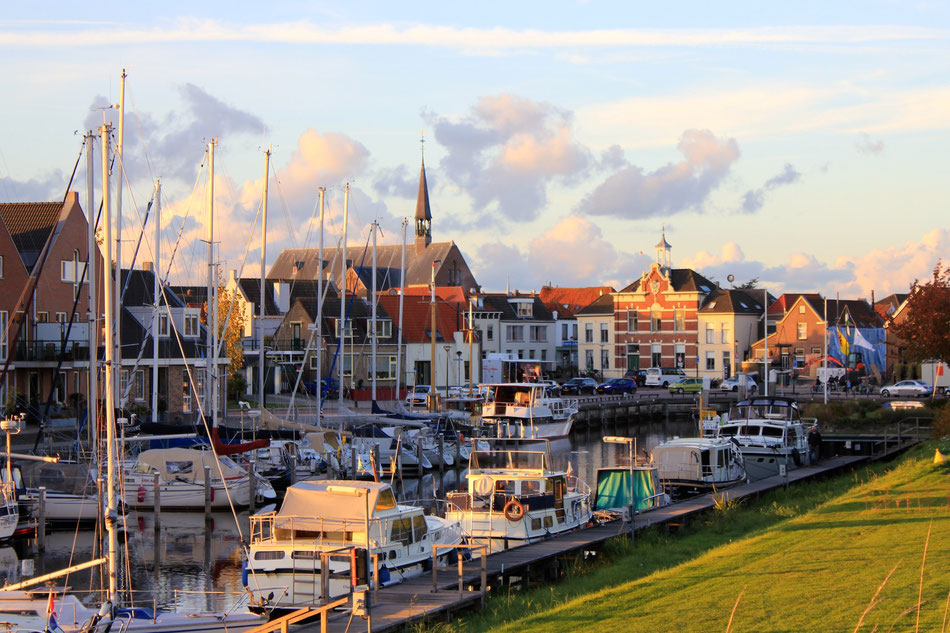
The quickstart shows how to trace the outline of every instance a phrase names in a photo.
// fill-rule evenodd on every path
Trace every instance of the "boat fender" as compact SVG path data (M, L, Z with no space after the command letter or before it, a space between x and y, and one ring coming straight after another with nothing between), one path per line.
M472 560L472 553L470 549L465 549L462 553L462 559L467 562Z
M213 487L209 487L209 494L210 502L213 503L215 499L215 490Z
M421 562L422 571L425 573L432 571L432 562L431 558L424 558Z
M143 503L145 499L146 494L146 490L144 486L139 486L138 490L137 491L137 499L138 503Z
M458 550L453 549L448 552L446 557L448 565L454 565L458 563Z
M242 565L241 578L243 587L248 587L249 578L248 565L247 561L244 561Z
M491 478L487 476L483 476L475 480L473 487L475 493L479 496L488 496L494 491L494 484Z
M505 518L512 522L517 522L523 519L525 515L525 507L518 501L514 499L508 501L504 507L504 514Z
M137 519L137 525L139 532L143 532L145 530L145 526L144 517L140 515L139 515Z
M797 448L793 448L791 454L793 462L797 468L802 466L802 456Z
M378 577L380 585L385 585L391 581L391 575L390 571L384 563L380 568L378 572Z

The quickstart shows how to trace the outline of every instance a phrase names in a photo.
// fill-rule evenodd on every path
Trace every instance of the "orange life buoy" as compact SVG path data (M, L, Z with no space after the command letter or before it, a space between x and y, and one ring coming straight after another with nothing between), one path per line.
M514 499L508 501L504 507L504 514L505 518L512 522L520 521L525 516L525 506L518 501Z

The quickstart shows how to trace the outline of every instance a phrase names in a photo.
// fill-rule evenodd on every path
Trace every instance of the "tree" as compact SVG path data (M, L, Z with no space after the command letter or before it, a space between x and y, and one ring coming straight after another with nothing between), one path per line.
M231 360L227 368L227 375L230 381L244 366L243 343L245 323L244 303L240 296L235 298L235 305L231 308L232 294L226 288L218 286L218 306L217 315L219 340L223 342L222 353ZM202 320L207 323L207 303L202 308Z
M905 359L917 363L930 360L950 362L950 266L945 267L938 260L931 279L925 283L914 280L906 304L897 317L889 326L890 330L903 340Z

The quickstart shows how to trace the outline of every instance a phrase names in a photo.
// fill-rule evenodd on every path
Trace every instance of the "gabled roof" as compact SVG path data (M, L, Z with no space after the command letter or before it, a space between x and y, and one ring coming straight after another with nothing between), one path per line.
M435 291L436 301L467 304L468 298L463 288L456 286L436 286ZM403 289L406 296L430 297L431 291L430 286L410 286Z
M547 286L542 286L539 297L544 304L552 313L557 311L559 319L570 319L582 309L603 296L609 296L614 290L611 286L606 286L571 288L566 288Z
M575 316L595 316L612 315L614 312L614 303L612 294L604 294L577 312Z
M384 306L387 313L393 315L393 319L402 334L405 343L430 343L431 316L429 299L427 297L406 295L404 299L403 312L403 324L399 322L398 296L392 295L379 296L379 304ZM455 332L459 330L459 310L458 305L436 301L436 341L451 341Z
M0 203L0 220L10 235L25 267L30 274L40 254L56 224L63 207L63 202L32 202L28 203Z
M823 299L821 295L817 293L783 293L769 305L768 314L773 315L782 315L786 314L800 297L804 297L805 299L815 310L820 317L823 313Z
M735 289L726 289L716 288L708 295L700 312L722 314L753 314L762 315L764 308L762 301L762 293L749 292L745 290Z
M907 293L895 293L875 302L874 308L877 313L885 319L893 316L910 295Z
M257 305L260 301L260 292L261 284L259 278L240 278L237 282L242 292L248 301L254 305L254 311L255 317L258 313ZM273 283L264 283L264 310L265 316L281 316L277 306L274 300L274 292Z
M394 268L377 266L376 275L376 293L384 292L392 288L401 286L401 271L399 267ZM352 269L356 274L363 286L369 291L372 287L373 271L372 266L354 266ZM351 290L348 285L348 290Z
M673 291L678 292L698 292L703 294L707 294L717 287L715 283L711 281L699 273L691 269L671 269L669 272L670 281ZM627 293L639 291L640 279L638 279L621 290L620 293Z
M123 269L121 277L123 286L123 307L132 307L150 306L154 305L153 294L154 275L152 271L135 269ZM185 307L185 303L172 291L170 286L166 286L163 293L161 304L165 304L166 298L170 307Z
M553 320L553 316L550 311L538 297L533 295L510 294L504 293L492 293L482 295L484 309L495 312L501 312L501 320ZM532 316L530 319L521 319L509 300L529 300L533 301Z
M853 325L859 328L883 328L884 319L872 309L870 305L864 300L827 300L827 322L829 326ZM823 311L819 310L817 314L821 315Z

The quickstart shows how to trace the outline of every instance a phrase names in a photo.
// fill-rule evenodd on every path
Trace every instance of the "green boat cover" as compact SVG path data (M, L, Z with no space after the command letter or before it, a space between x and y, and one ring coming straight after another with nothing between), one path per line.
M630 478L631 473L629 469L619 469L598 469L596 487L595 510L620 509L629 507L631 487ZM657 493L655 481L652 475L652 469L647 468L633 469L633 490L636 511L645 510L656 507L656 501L654 497Z

